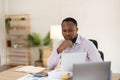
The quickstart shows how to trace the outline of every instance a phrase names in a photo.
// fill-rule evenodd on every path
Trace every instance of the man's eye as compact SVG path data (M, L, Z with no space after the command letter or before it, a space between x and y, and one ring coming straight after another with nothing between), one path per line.
M73 32L75 30L69 30L69 32Z
M73 32L75 30L62 30L62 32Z
M68 32L65 30L63 30L63 32Z

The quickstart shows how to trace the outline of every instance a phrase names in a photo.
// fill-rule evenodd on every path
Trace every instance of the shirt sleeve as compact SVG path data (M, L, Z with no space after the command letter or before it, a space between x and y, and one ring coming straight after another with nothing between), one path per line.
M88 49L87 56L89 61L94 62L99 62L103 61L99 52L98 51L98 50L92 42L89 42L88 46L89 44Z
M58 55L57 49L59 46L61 42L59 42L54 48L50 56L47 61L47 68L52 69L54 69L57 65L60 59L61 55L60 52Z

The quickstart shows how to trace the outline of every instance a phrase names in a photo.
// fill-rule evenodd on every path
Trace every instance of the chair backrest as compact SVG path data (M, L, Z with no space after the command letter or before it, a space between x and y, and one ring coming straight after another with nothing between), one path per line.
M96 47L98 50L98 42L97 41L93 39L89 39L92 43L93 41L93 43Z
M104 61L104 56L103 52L98 50L100 54L103 61Z
M98 45L97 41L93 39L89 39L96 47L98 50L100 54L103 61L104 61L104 56L103 52L98 49Z

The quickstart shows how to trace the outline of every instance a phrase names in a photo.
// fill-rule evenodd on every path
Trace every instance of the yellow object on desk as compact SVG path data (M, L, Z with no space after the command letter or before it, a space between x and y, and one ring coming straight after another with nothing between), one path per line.
M71 77L68 75L64 75L63 77L62 75L62 80L71 80Z

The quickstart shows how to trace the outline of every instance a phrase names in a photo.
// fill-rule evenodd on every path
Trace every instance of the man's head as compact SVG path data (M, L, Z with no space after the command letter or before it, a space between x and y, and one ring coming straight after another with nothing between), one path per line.
M77 35L78 27L77 26L77 22L74 18L68 17L69 18L65 18L62 22L61 27L62 25L62 33L63 37L67 40L71 40L75 38Z

